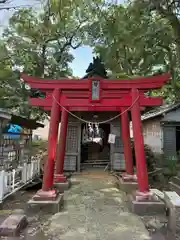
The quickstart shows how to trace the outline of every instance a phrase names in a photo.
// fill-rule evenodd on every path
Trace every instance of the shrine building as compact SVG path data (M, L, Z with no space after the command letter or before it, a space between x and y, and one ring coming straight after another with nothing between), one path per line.
M149 190L148 176L147 171L141 120L141 111L150 106L158 106L162 105L162 98L147 97L146 93L152 89L160 89L170 78L170 74L133 79L134 80L113 80L107 79L107 74L102 63L98 58L94 58L94 62L89 65L84 78L78 79L43 80L35 77L22 74L22 78L32 89L33 93L29 101L32 106L41 107L51 115L48 143L48 157L46 167L44 173L43 186L38 196L49 196L50 199L54 193L52 190L54 183L66 183L66 178L63 171L71 171L78 172L92 168L102 168L106 170L121 171L125 171L124 180L138 181L139 192L148 194ZM130 117L132 119L137 172L135 175L132 153L129 126ZM58 130L60 121L61 123L60 132L58 141Z

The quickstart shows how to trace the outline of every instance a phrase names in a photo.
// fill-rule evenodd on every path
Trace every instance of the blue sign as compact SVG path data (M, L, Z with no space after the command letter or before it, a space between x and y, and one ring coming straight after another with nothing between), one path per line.
M8 136L8 138L15 139L19 139L20 138L20 134L21 134L23 130L22 127L21 127L18 125L10 124L8 127L7 132L10 134L4 134L4 136Z

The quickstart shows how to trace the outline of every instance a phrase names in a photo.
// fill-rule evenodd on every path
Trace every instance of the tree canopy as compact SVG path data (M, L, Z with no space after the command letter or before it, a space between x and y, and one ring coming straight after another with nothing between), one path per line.
M100 56L107 70L109 78L126 79L132 79L137 76L147 76L155 74L160 74L164 72L171 72L172 76L171 83L160 91L149 93L153 95L162 95L169 102L179 101L179 91L180 83L179 79L180 71L179 65L180 61L180 38L179 1L151 0L132 0L125 4L117 4L116 1L94 0L49 0L44 2L43 6L38 10L28 7L18 8L11 17L8 25L4 30L0 40L0 80L1 84L0 93L0 107L10 108L12 110L25 116L35 118L39 120L45 116L44 112L38 109L29 107L27 100L30 93L26 86L20 79L19 71L36 76L55 79L63 77L73 77L73 72L69 65L73 60L72 49L76 49L82 45L87 45L92 47L95 55ZM0 1L0 6L5 3Z

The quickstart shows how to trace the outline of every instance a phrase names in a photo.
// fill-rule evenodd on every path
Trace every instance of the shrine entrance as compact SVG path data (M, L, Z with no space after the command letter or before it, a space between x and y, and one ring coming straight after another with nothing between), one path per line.
M147 94L150 90L159 89L170 79L170 74L140 78L132 80L111 80L102 75L100 77L96 72L82 80L73 79L49 80L43 81L38 78L29 76L22 74L23 80L30 85L31 89L38 90L44 93L45 97L41 98L37 96L31 96L30 101L32 106L41 107L46 111L49 111L51 116L48 143L48 157L44 172L42 189L34 196L33 201L39 200L57 199L58 193L55 189L52 190L53 186L58 184L61 186L67 182L67 178L64 174L64 170L65 162L68 160L71 165L73 161L77 167L81 161L80 150L82 144L81 135L81 131L83 127L83 123L89 124L89 126L85 126L89 134L88 138L97 140L100 125L104 123L110 123L110 130L104 132L111 132L110 157L110 163L113 170L120 170L122 166L125 170L123 177L123 181L137 181L138 185L137 199L148 198L151 194L148 179L148 174L147 170L141 119L141 111L150 106L159 106L163 103L162 98L149 97ZM129 115L131 116L133 131L137 172L135 174L134 170L129 128ZM70 125L78 127L75 135L74 133L74 146L68 149L68 139L72 144L72 135L68 136ZM92 119L91 113L101 116L97 119ZM61 123L60 133L58 141L58 131L60 121ZM105 130L105 126L102 125L102 130ZM100 154L99 150L95 151ZM99 149L102 149L100 144Z
M81 170L86 170L98 168L99 169L106 169L108 170L110 166L110 145L108 142L108 137L110 133L110 125L109 123L103 124L96 126L96 124L89 126L85 123L81 125L81 162L80 167L81 165Z

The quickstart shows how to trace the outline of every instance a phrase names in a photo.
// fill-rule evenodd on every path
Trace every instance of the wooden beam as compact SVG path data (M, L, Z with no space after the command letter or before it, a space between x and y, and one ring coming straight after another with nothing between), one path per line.
M62 95L61 104L63 106L67 106L82 107L95 106L114 107L128 107L132 105L132 98L131 96L127 96L121 99L117 98L118 99L102 99L100 103L96 103L94 104L89 102L89 99L84 99L82 102L82 99L63 99L63 97ZM145 98L144 96L140 96L140 106L158 106L162 105L162 99L160 98Z
M91 107L70 107L67 109L71 112L80 112L78 111L85 112L90 111L95 112L99 112L97 111L102 112L106 111L113 112L117 112L115 111L119 112L121 108L117 107L95 107L89 106ZM51 107L41 107L46 111L51 111ZM145 107L141 107L141 111L144 111L145 109ZM63 109L59 110L62 111L62 110Z
M101 94L101 98L119 98L129 94L130 92L130 90L117 90L107 91L103 90ZM62 93L62 94L68 98L89 98L89 91L67 91L63 90Z
M60 101L62 106L69 107L77 107L80 109L84 107L107 107L111 108L112 107L128 107L132 105L132 98L131 96L127 96L121 99L102 99L100 103L93 104L89 102L89 99L68 99L64 96L62 96L61 101ZM158 106L162 105L162 98L147 98L143 96L140 96L140 106L146 107L147 106ZM30 102L32 106L45 107L51 107L52 105L52 99L42 99L32 98L31 97Z
M101 98L109 98L107 99L121 98L128 95L130 92L130 90L111 90L109 91L102 91ZM87 99L89 98L89 92L87 91L69 91L63 90L62 93L62 95L70 99L78 98ZM52 99L52 91L46 91L46 99ZM142 91L139 91L142 96L144 94L144 90L140 90Z
M139 78L132 80L112 80L100 79L101 81L101 89L104 90L131 89L135 89L133 88L146 90L153 89L158 89L160 88L170 79L171 75L169 74L165 74L163 75L155 76L143 78ZM29 76L22 74L21 76L24 81L29 84L32 89L37 89L44 90L53 89L57 88L63 90L63 89L70 90L89 90L89 83L92 79L84 80L65 79L59 80L42 80L38 78ZM96 80L99 78L91 78Z
M117 111L118 113L120 110L120 108L118 107L104 107L100 106L102 107L88 106L90 107L68 107L68 110L71 112L88 112L86 111L98 112L96 111L102 112L106 111L113 112ZM51 107L44 107L42 108L46 111L50 111L51 109ZM62 112L62 109L61 110Z

